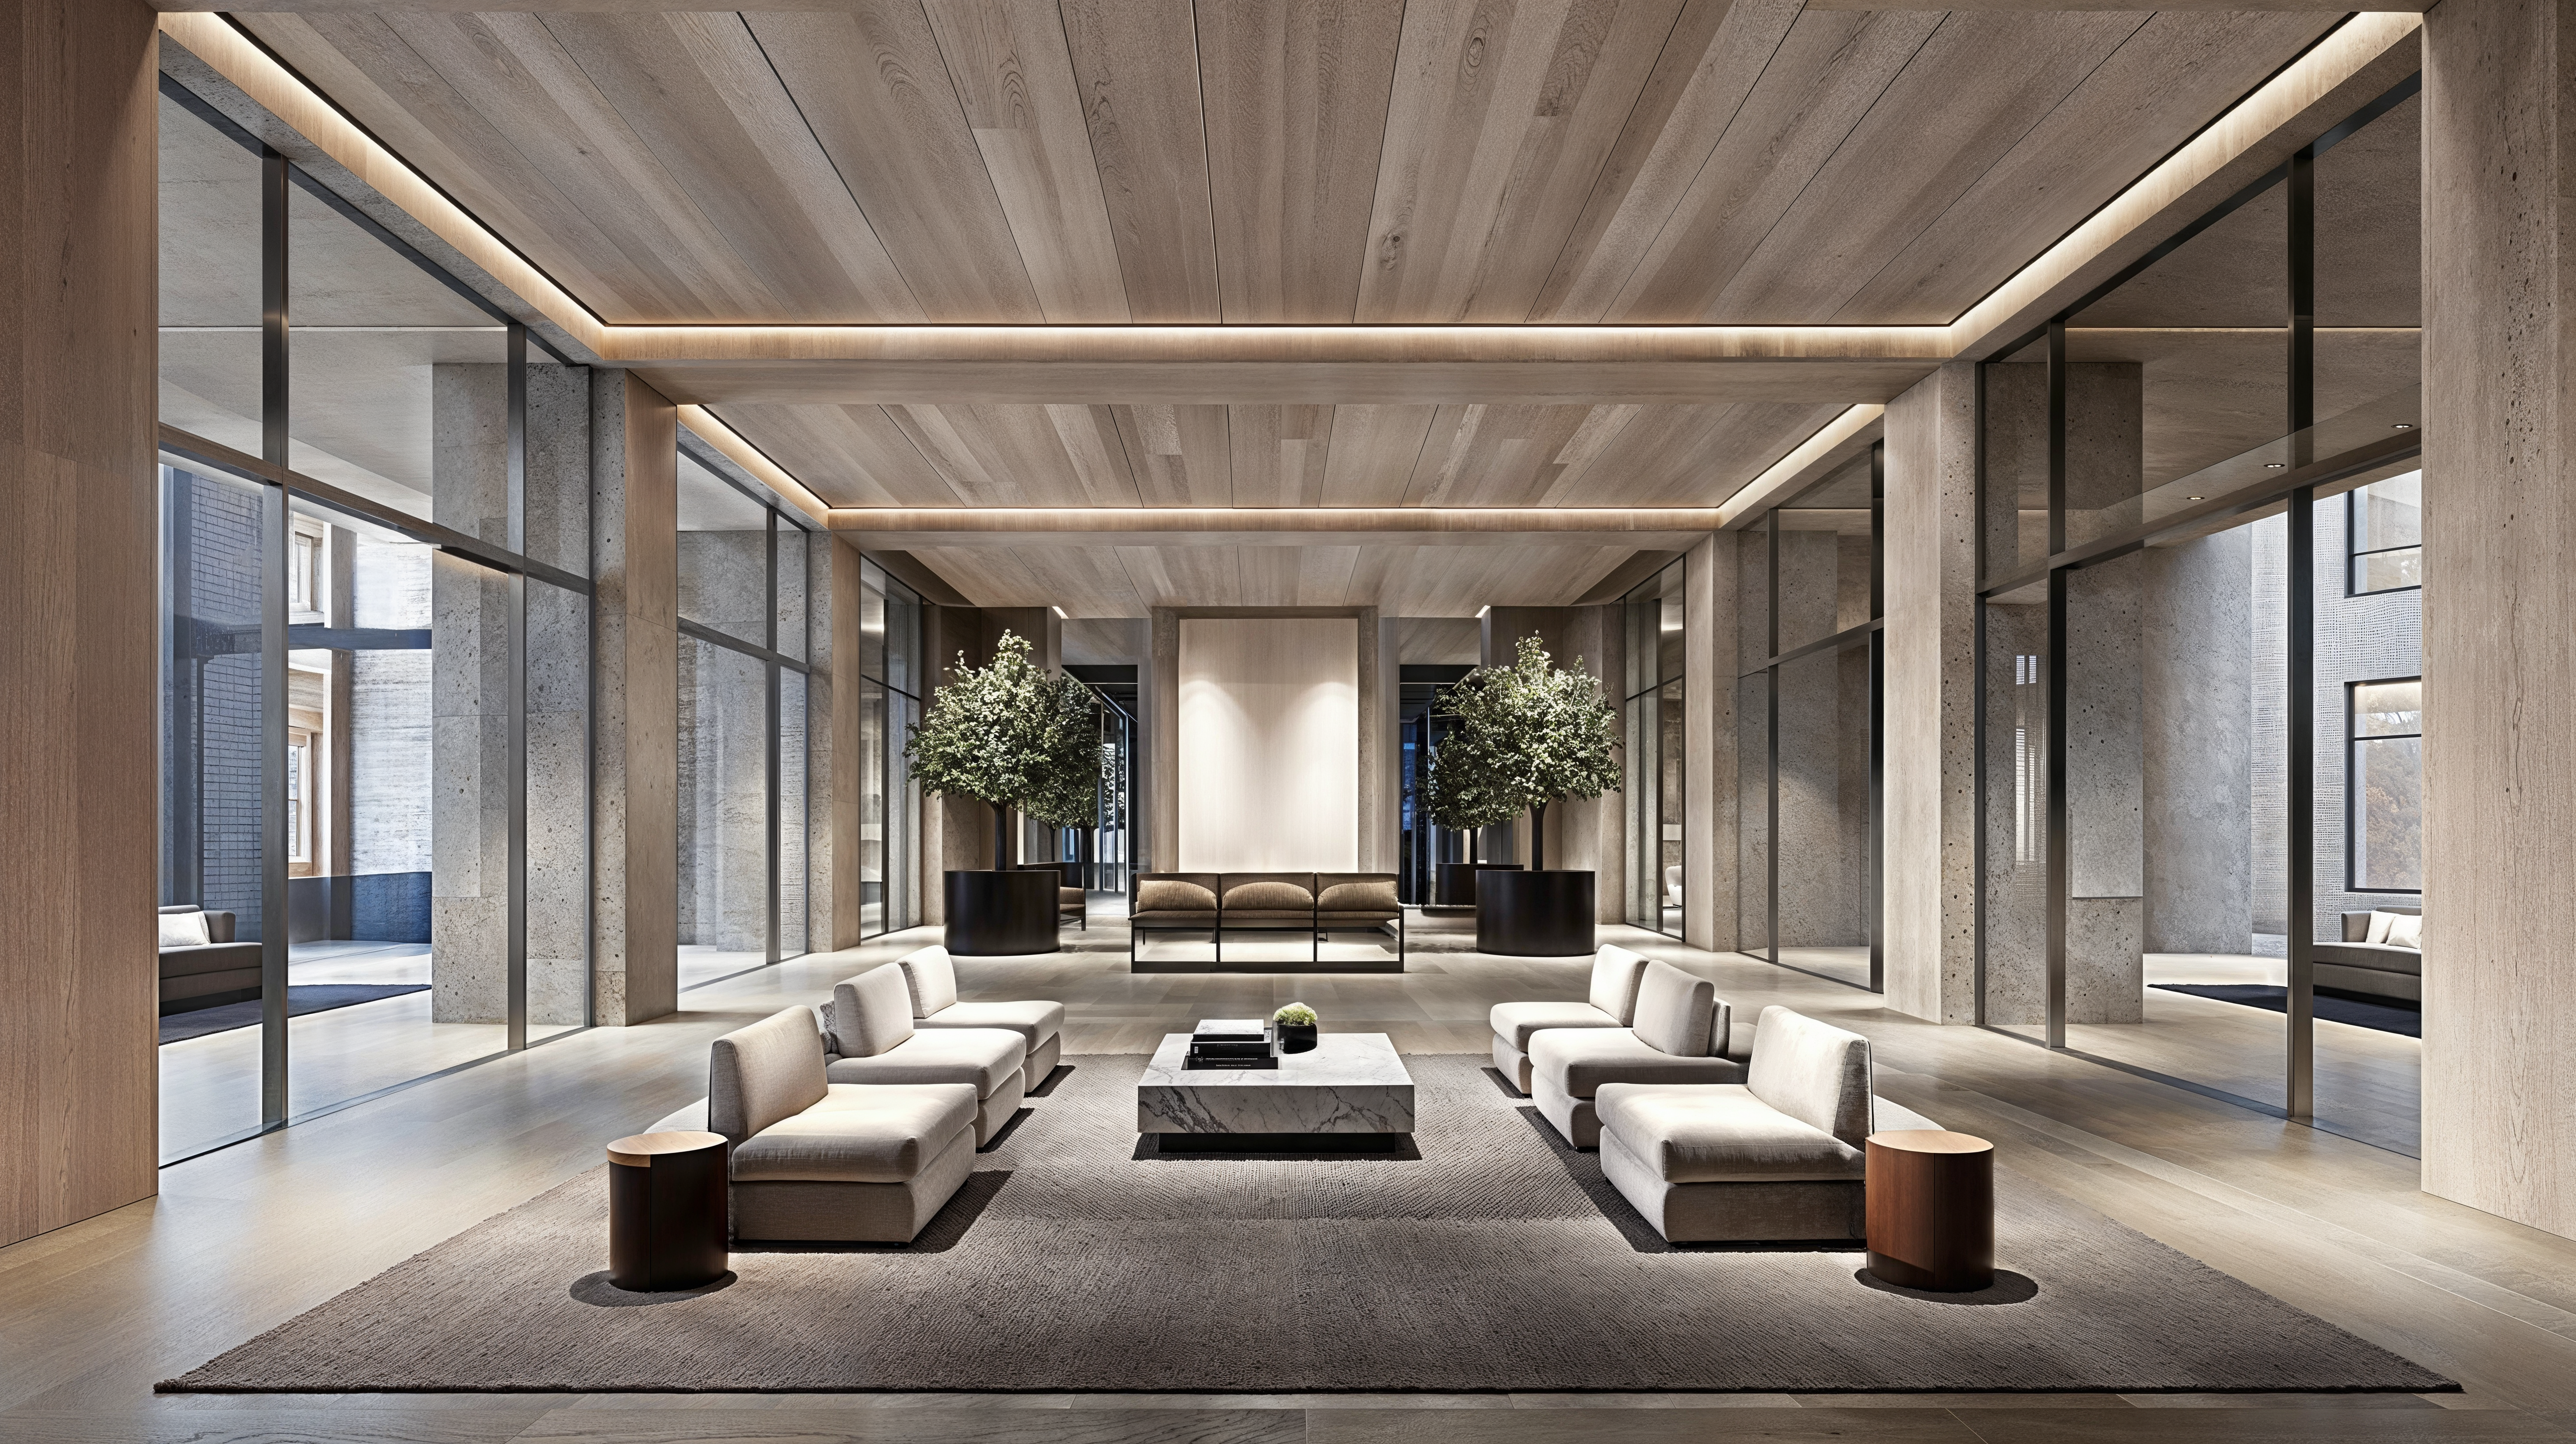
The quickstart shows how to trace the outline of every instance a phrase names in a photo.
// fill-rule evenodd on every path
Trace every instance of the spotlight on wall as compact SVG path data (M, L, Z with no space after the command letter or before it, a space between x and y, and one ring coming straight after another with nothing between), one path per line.
M1059 619L1066 620L1070 620L1069 616L1060 605L1051 605L1051 609Z
M2414 429L2413 424L2409 423L2394 423L2392 429L2403 430Z
M2264 463L2264 469L2285 469L2286 463Z

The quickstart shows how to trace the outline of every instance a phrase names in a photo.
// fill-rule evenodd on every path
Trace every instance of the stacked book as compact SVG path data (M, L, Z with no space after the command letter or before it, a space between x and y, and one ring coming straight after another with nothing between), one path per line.
M1195 1027L1183 1066L1188 1069L1275 1069L1279 1066L1268 1033L1260 1019L1246 1020L1201 1020Z

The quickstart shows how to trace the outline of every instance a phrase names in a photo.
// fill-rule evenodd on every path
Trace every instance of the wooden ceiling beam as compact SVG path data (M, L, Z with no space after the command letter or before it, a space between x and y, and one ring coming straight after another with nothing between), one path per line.
M1719 509L1702 507L1638 508L1273 507L1065 508L960 507L956 508L839 508L827 513L829 529L868 538L873 544L908 548L1033 547L1382 546L1524 546L1533 543L1683 549L1723 524Z

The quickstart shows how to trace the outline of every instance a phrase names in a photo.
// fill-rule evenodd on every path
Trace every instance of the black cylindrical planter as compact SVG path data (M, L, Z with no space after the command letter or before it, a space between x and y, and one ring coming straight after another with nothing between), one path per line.
M1507 956L1588 956L1595 951L1595 874L1590 871L1513 871L1492 871L1479 878L1477 888L1477 950Z
M1306 1024L1302 1025L1279 1023L1277 1027L1280 1054L1293 1054L1311 1051L1316 1048L1319 1024Z
M1445 863L1438 863L1435 885L1435 904L1443 906L1474 906L1477 900L1476 875L1484 871L1519 871L1521 866L1516 863Z
M952 954L973 956L1026 955L1058 951L1057 927L1059 886L1056 872L1049 870L954 870L945 872L945 946Z

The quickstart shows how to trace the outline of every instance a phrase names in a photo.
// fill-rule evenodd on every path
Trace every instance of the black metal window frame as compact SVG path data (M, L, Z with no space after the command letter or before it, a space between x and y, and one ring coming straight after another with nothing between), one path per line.
M591 578L525 555L528 369L531 342L560 365L583 365L558 352L521 322L164 72L156 78L160 94L260 160L261 453L255 456L164 423L157 425L156 450L199 471L226 475L261 487L260 679L262 987L260 1123L161 1161L166 1167L384 1097L595 1026L593 887L589 886L591 767L583 767L583 998L581 1023L530 1042L527 1011L526 696L527 580L532 579L587 597L596 597ZM298 499L437 549L508 578L506 628L513 659L507 683L506 1013L503 1049L302 1113L292 1110L288 1017L288 831L286 689L290 630L287 619L292 506ZM433 280L487 314L506 335L507 547L419 517L291 469L290 200L300 188ZM584 754L595 752L596 630L585 626Z
M2356 872L2357 843L2363 830L2363 812L2356 783L2361 743L2373 741L2421 739L2423 735L2420 709L2416 732L2362 735L2358 729L2357 693L2361 687L2401 683L2422 684L2421 673L2405 676L2351 679L2344 684L2344 737L2345 891L2352 894L2421 897L2422 889L2368 887L2361 885Z
M805 807L799 812L808 833L806 949L790 955L782 947L783 845L783 674L793 672L808 678L807 707L811 707L810 680L815 673L830 674L811 660L813 632L813 575L807 539L820 530L773 493L737 474L739 467L684 423L677 430L677 451L764 511L765 537L763 639L757 644L675 613L676 628L682 636L752 659L763 666L765 718L763 770L766 883L763 963L690 985L689 992L812 952L811 880L812 786L812 730L810 718L801 735L805 738ZM791 532L804 582L800 589L803 631L798 656L781 652L778 624L782 535Z
M1763 679L1766 711L1766 899L1764 960L1774 965L1875 994L1884 994L1884 730L1885 681L1884 596L1885 445L1883 437L1869 444L1870 534L1869 618L1860 624L1785 650L1779 644L1781 512L1830 482L1833 472L1765 511L1755 524L1765 537L1766 654L1761 664L1737 671L1737 685L1754 678ZM1783 961L1778 933L1780 887L1779 676L1782 666L1808 657L1864 646L1868 649L1869 813L1864 891L1869 933L1869 982L1865 985Z
M1978 362L1975 392L1976 449L1975 762L1974 1023L1980 1028L2282 1119L2322 1129L2314 1110L2314 527L2315 503L2377 480L2394 463L2421 458L2421 418L2394 425L2389 436L2320 458L2314 454L2314 163L2320 155L2421 91L2422 77L2417 71L2025 334ZM2288 529L2285 689L2288 944L2286 1108L2066 1045L2066 918L2071 881L2066 665L2068 581L2072 574L2162 542L2186 538L2279 511ZM2071 547L2066 538L2067 421L2065 335L2069 321L2274 186L2285 188L2286 218L2282 250L2287 285L2285 461L2266 464L2277 473L2168 515ZM1988 796L1987 605L2041 583L2047 588L2047 754L2045 1016L2039 1038L1993 1023L1987 1013ZM2043 346L2047 374L2048 556L1997 576L1988 553L1986 369L2033 346Z
M2361 513L2367 490L2365 485L2346 494L2344 592L2347 598L2384 595L2421 590L2420 571L2418 582L2401 586L2364 588L2358 585L2358 563L2365 557L2386 555L2409 551L2422 552L2422 541L2385 547L2359 548L2353 542L2362 534Z

